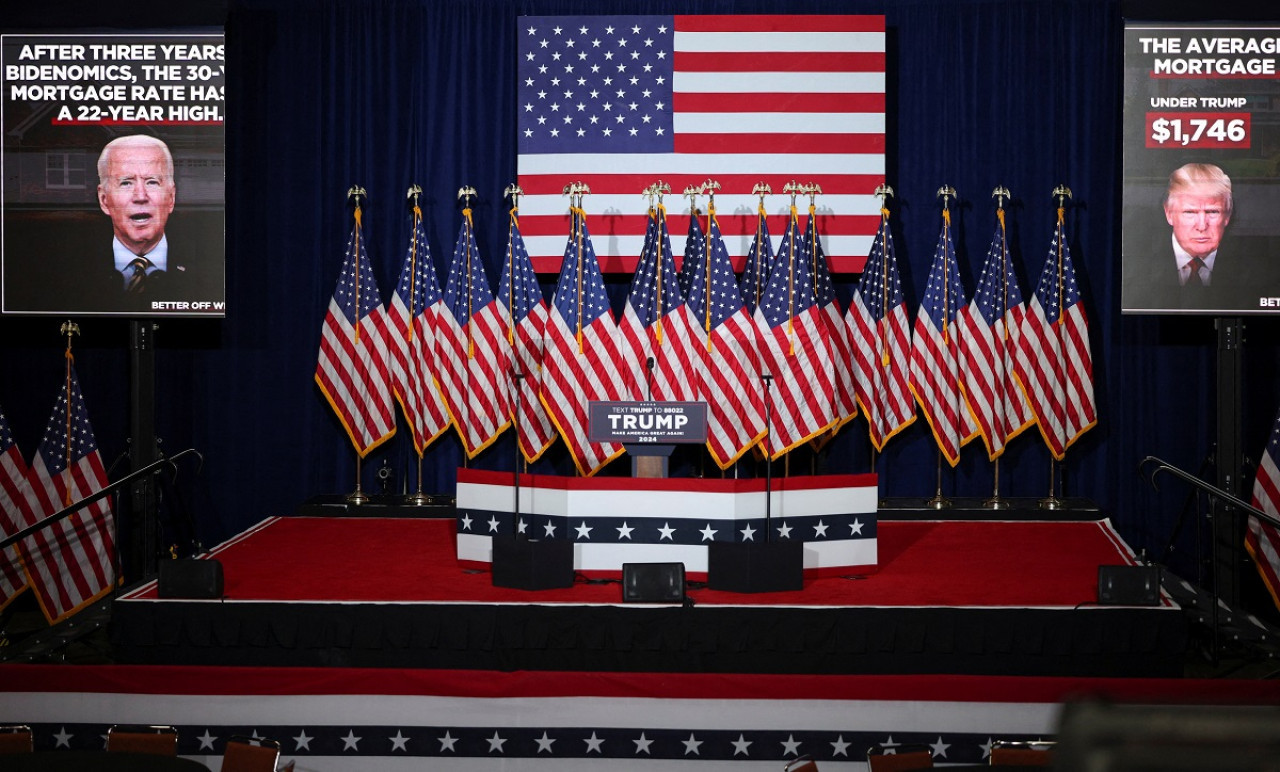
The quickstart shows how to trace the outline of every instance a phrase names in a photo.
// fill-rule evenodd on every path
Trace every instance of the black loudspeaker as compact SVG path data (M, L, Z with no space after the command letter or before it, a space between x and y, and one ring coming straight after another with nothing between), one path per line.
M160 561L159 567L157 589L159 598L174 599L218 599L223 596L224 584L223 567L219 561L211 559L176 559Z
M683 563L623 563L623 601L641 603L683 603L685 596L685 568Z
M524 537L513 538L497 536L492 538L492 586L529 590L542 590L572 587L574 583L573 542L566 540L530 540Z
M1161 571L1159 566L1102 565L1098 571L1098 604L1107 605L1152 606L1159 605L1160 599Z
M714 541L709 544L708 561L708 585L710 589L746 593L754 593L803 590L803 541L784 541L755 543Z

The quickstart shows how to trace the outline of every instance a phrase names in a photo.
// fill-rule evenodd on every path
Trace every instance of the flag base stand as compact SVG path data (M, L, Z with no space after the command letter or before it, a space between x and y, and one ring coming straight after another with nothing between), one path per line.
M939 494L934 497L926 501L925 506L930 509L939 510L950 508L952 504L950 500L940 494Z
M798 591L803 589L803 541L784 541L755 543L712 541L708 546L708 585L709 589L743 593Z
M405 502L410 505L417 506L424 506L436 503L432 496L422 493L420 491L406 497Z
M356 490L346 496L345 500L348 504L355 505L361 505L366 504L370 501L370 497L363 493L361 489L357 486Z
M572 587L575 579L574 564L574 543L568 540L530 540L524 534L515 538L503 537L492 538L492 586L516 589L535 590L555 589Z
M1013 503L997 496L988 499L983 502L983 507L987 509L998 510L1007 510L1013 508Z
M1039 500L1038 504L1041 509L1056 510L1063 508L1063 502L1059 499L1055 497L1048 497Z

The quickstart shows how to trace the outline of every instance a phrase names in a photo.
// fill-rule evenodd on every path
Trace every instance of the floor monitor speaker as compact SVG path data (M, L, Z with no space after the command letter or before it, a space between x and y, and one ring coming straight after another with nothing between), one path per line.
M157 591L159 597L169 599L218 599L223 596L224 584L223 567L219 561L211 559L176 559L160 561L159 565Z
M685 596L685 568L683 563L623 563L623 601L641 603L683 603Z
M1161 576L1159 566L1099 565L1098 578L1098 604L1107 605L1152 606L1159 605L1160 599Z
M492 586L529 590L545 590L571 587L574 583L574 559L573 542L566 540L530 540L524 537L515 538L496 536L492 538Z
M708 585L711 589L745 593L803 590L803 541L751 542L726 542L714 541L709 544L708 563Z

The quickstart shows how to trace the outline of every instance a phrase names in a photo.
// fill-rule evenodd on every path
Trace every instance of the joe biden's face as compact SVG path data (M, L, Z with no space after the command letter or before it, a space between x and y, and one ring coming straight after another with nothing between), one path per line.
M98 187L98 196L101 209L111 218L116 236L125 247L136 254L144 254L152 250L163 237L168 217L174 208L175 198L175 183L167 171L163 150L157 147L141 146L137 147L124 146L113 149L109 157L107 174Z

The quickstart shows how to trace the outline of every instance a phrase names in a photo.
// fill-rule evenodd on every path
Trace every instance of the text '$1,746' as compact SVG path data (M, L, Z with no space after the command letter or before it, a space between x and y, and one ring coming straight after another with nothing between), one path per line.
M1151 121L1151 140L1160 145L1170 142L1179 146L1223 146L1248 147L1248 122L1243 118L1161 118Z

